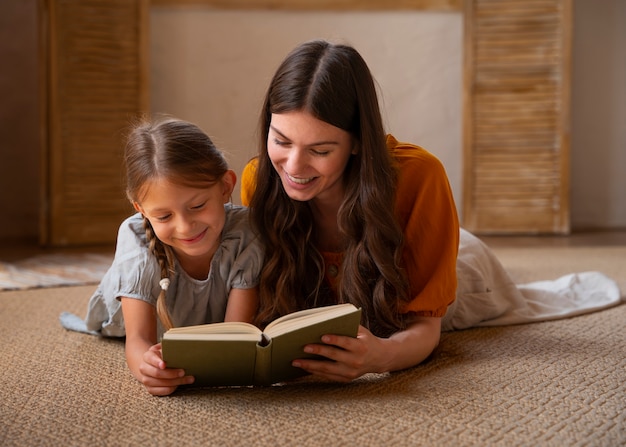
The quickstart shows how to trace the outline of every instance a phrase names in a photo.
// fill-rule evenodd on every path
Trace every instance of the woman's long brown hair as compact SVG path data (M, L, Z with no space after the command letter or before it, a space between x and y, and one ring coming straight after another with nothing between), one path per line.
M352 303L363 309L364 323L379 335L386 335L403 328L400 306L407 301L408 287L405 275L400 265L403 235L394 217L394 208L397 173L386 145L374 80L364 60L352 47L321 41L311 41L301 45L291 52L279 67L269 86L260 120L260 141L255 192L251 200L251 215L266 247L266 261L261 274L260 293L260 312L256 323L262 325L281 315L297 310L331 303L331 295L324 281L323 258L315 246L315 226L309 203L291 200L287 195L267 153L267 141L271 115L295 111L305 111L317 118L350 133L356 141L358 153L351 156L343 176L346 193L337 217L339 230L346 244L345 257L339 273L338 301Z
M210 138L197 126L188 122L162 116L152 121L144 117L132 126L128 135L124 156L126 172L126 192L129 200L140 204L146 192L146 186L156 179L165 178L174 183L195 187L207 187L220 180L229 168L222 154L214 145ZM174 271L175 259L172 248L158 239L148 219L144 217L144 227L149 248L159 264L162 279L169 280ZM157 300L157 314L164 328L168 329L174 326L165 302L166 290L162 289Z

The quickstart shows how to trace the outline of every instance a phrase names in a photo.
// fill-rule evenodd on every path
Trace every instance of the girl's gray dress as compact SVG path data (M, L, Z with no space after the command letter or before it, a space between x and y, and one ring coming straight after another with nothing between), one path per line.
M166 303L176 327L223 321L229 292L234 288L252 288L258 285L259 275L263 262L263 251L259 241L249 226L247 208L231 204L225 204L226 218L220 245L213 257L208 277L203 280L192 279L176 262L175 271L170 277L171 282L166 295ZM125 330L120 298L125 297L142 300L155 306L161 289L159 283L161 279L160 269L156 259L149 250L141 214L137 213L124 221L120 226L114 260L89 302L85 320L68 313L61 314L61 323L69 329L116 337L125 336Z

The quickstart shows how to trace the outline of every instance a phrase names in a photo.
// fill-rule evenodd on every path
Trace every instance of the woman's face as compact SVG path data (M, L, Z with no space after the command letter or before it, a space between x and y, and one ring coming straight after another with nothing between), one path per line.
M356 153L352 136L346 131L318 119L306 112L297 111L278 114L272 114L267 143L268 153L273 165L280 177L284 188L289 197L297 201L322 200L342 200L344 189L342 179L345 168L351 155Z

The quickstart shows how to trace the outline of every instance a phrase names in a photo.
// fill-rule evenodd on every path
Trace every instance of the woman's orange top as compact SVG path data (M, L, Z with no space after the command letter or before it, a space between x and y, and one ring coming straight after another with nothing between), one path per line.
M399 142L389 134L386 141L388 149L397 163L399 171L395 208L395 216L404 232L404 247L402 259L409 281L411 301L403 311L423 316L442 317L455 298L457 282L456 273L456 263L459 241L459 223L455 203L445 170L441 162L433 155L419 146ZM256 159L246 165L242 174L241 200L247 206L256 186ZM337 287L337 273L343 257L343 253L323 253L326 269L326 278L333 290Z

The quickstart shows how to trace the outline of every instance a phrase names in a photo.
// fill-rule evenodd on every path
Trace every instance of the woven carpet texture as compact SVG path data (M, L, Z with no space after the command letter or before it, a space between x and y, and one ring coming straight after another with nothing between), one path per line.
M350 384L337 384L308 379L270 387L180 390L166 398L151 397L131 375L125 363L123 341L70 332L61 327L57 318L62 310L84 315L87 301L95 285L0 291L0 366L2 370L0 392L0 445L5 446L488 446L626 446L626 305L570 319L515 326L475 329L443 334L440 345L430 360L409 370L390 374L369 374ZM495 250L517 282L551 279L573 271L600 270L618 281L623 295L626 290L626 247L521 247Z

